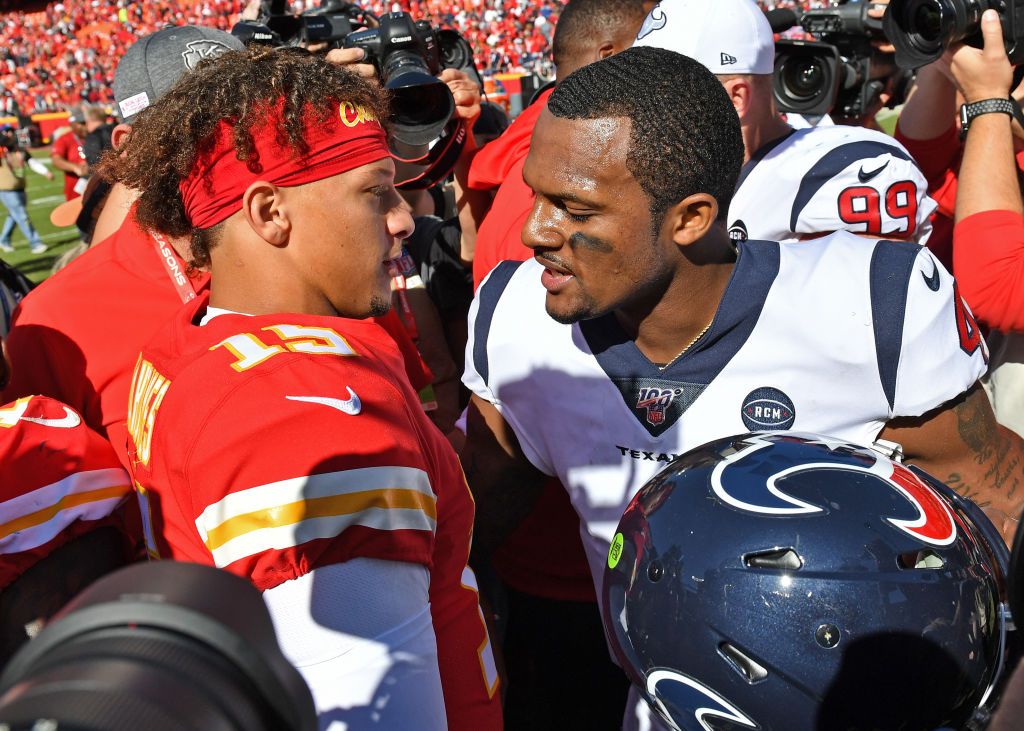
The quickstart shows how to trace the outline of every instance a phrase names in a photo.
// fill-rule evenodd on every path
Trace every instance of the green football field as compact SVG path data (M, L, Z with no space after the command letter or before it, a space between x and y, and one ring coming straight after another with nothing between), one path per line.
M50 213L55 207L64 201L63 190L63 173L53 168L49 163L49 150L43 149L34 152L33 157L47 165L54 172L54 181L49 180L29 170L27 188L29 217L45 243L49 248L45 253L38 255L30 254L26 239L16 226L12 239L15 249L14 253L0 253L0 258L15 265L33 281L40 282L48 276L54 263L59 256L79 241L76 227L58 228L52 225L49 219ZM6 217L8 211L0 204L0 214Z

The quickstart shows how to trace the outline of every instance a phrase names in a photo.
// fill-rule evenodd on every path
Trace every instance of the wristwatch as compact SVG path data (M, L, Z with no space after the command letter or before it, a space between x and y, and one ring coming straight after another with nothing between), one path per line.
M971 120L979 116L990 113L1005 113L1012 118L1016 115L1014 102L1007 98L992 98L975 102L963 104L960 108L961 138L966 136Z

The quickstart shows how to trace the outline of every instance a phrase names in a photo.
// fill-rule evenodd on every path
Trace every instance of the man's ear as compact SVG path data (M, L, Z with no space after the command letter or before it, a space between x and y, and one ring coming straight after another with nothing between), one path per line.
M738 76L728 79L722 82L725 89L740 119L743 120L752 103L753 91L753 86L749 77L745 76Z
M614 40L607 39L598 46L595 61L602 60L611 56L623 49L617 48Z
M131 124L120 123L111 131L111 143L114 150L120 150L127 140L132 128Z
M292 227L289 213L290 207L284 202L287 195L283 189L265 181L257 180L250 185L242 195L242 213L249 226L258 236L271 245L280 247L287 244Z
M701 240L715 224L717 219L719 210L717 200L708 193L697 193L686 198L671 208L666 212L664 226L668 227L672 239L678 246L687 246Z

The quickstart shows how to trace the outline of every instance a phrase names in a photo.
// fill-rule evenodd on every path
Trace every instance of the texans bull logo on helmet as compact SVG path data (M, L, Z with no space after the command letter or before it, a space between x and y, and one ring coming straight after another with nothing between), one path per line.
M712 474L712 487L717 496L731 506L750 512L782 516L825 512L823 508L808 503L783 492L778 483L791 475L808 470L839 469L871 475L899 492L914 506L918 517L910 519L885 518L889 524L917 539L936 546L950 545L956 539L956 524L949 508L928 485L909 469L897 463L879 459L869 462L859 454L852 454L845 442L821 437L808 437L811 444L825 445L830 451L817 455L817 461L800 464L771 474L763 474L763 462L747 458L760 450L773 446L774 441L753 437L746 440L747 446L717 464Z

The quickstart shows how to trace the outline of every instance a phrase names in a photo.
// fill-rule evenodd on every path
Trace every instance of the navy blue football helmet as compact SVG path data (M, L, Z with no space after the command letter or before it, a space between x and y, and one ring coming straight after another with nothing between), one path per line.
M825 437L780 432L743 435L713 442L684 454L638 492L623 515L609 553L602 595L604 617L618 662L658 714L682 731L757 729L761 731L962 729L985 714L1004 665L1007 616L1004 607L1008 552L994 527L976 506L926 474L868 449Z

